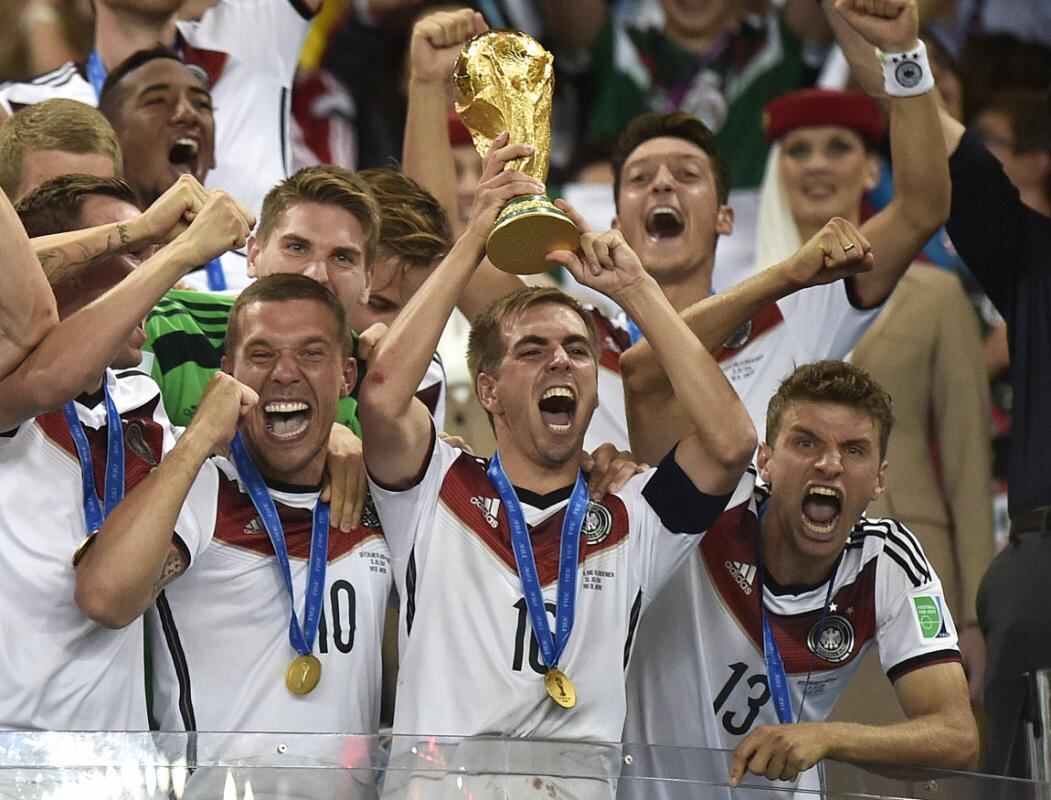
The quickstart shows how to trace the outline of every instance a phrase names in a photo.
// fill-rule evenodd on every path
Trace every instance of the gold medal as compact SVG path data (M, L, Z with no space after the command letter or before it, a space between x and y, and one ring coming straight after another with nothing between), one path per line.
M564 708L572 708L576 702L575 687L566 674L557 668L551 668L545 674L544 679L545 687L549 696L555 703Z
M88 548L94 541L99 531L96 530L89 533L76 549L72 557L72 564L75 568L82 559Z
M321 662L312 654L298 656L290 665L286 673L286 685L290 692L297 695L305 695L309 693L318 685L321 675Z

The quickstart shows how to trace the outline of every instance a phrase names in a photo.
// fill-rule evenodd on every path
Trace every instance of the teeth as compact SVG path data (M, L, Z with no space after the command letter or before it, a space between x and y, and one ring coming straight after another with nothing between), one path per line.
M832 532L838 519L838 516L827 524L821 525L815 523L803 516L803 523L810 531L820 534L827 534Z
M575 396L570 389L563 387L553 387L544 392L541 399L546 399L554 397L563 397L571 399L575 399Z
M825 496L838 497L838 493L834 490L830 488L822 486L815 486L810 489L809 494L814 495L821 495Z
M199 146L196 140L188 138L181 138L176 140L175 145L189 148L194 155L198 154Z
M557 433L569 432L571 426L569 425L548 424L548 428L553 431Z
M296 401L290 402L270 402L264 407L264 411L268 413L290 413L308 410L307 404Z
M657 206L650 211L650 216L653 217L659 214L669 214L678 218L681 216L680 212L676 208L669 206Z

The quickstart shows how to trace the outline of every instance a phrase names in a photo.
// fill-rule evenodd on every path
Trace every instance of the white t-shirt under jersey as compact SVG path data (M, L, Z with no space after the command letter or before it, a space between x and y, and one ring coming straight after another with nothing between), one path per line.
M628 678L628 711L623 741L675 746L732 749L756 726L778 723L764 662L759 593L757 505L766 494L761 488L746 503L728 509L713 525L652 605L650 615L641 622ZM825 609L828 582L812 587L777 587L768 576L762 595L770 623L784 661L794 718L798 719L804 687L808 685L803 720L825 720L869 647L878 645L882 666L892 680L916 668L945 661L959 661L956 631L938 578L915 537L895 520L861 518L854 528L837 569L830 605ZM711 760L718 773L705 777L717 783L727 781L728 760ZM623 797L640 798L642 787L625 781L620 789ZM803 774L801 786L817 788L817 768ZM646 799L667 797L658 786L645 785ZM762 778L748 774L745 783L770 787ZM684 774L684 765L666 764L671 774ZM755 799L777 796L769 791L758 791ZM732 798L750 797L744 789L737 789ZM661 752L663 759L674 759L674 749ZM732 797L713 788L711 797Z
M348 533L330 528L322 613L313 652L323 664L319 686L306 695L293 695L285 685L285 672L297 655L289 641L290 600L269 537L231 462L216 458L203 471L218 472L217 491L192 503L181 523L210 538L210 543L186 572L165 589L150 612L154 691L154 715L163 730L375 733L378 729L381 667L380 646L391 581L388 550L374 510L367 505L362 526ZM299 622L303 624L313 511L319 492L275 485L268 486L284 526Z
M107 629L87 618L74 601L76 574L70 558L86 536L80 462L62 410L41 415L0 437L0 536L4 565L0 602L5 610L0 617L0 685L0 729L114 731L147 729L143 656L143 628L141 618L118 630ZM106 372L106 382L123 424L125 449L125 485L130 492L174 445L173 431L153 380L138 371ZM106 405L101 401L90 408L77 402L76 409L91 446L96 488L101 495L106 463ZM181 542L192 564L205 542L188 534Z

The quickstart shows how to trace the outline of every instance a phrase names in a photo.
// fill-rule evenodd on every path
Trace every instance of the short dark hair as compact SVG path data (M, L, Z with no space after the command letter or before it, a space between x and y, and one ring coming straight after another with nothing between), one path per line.
M186 66L199 78L204 86L208 88L207 76L200 68L185 64L184 60L173 50L164 46L157 46L150 48L136 51L122 61L109 72L99 93L98 108L110 122L114 123L120 100L120 93L117 87L125 76L152 61L159 59L170 59Z
M76 173L52 178L41 184L18 201L14 208L30 238L82 229L81 215L84 201L91 196L102 196L113 197L140 209L139 202L132 188L124 180Z
M353 354L352 337L345 310L338 298L332 291L317 281L302 275L280 273L259 278L242 291L230 309L224 341L224 354L230 358L239 339L240 315L244 308L254 303L282 302L296 300L313 300L327 307L336 320L340 347L344 358Z
M614 177L613 187L615 204L619 205L619 191L624 164L635 149L648 140L660 137L672 137L682 139L699 147L708 156L719 203L724 205L728 199L731 179L729 165L719 152L712 131L697 118L684 112L668 113L647 113L633 119L617 140L611 158Z
M396 257L407 267L429 268L447 255L453 244L453 232L447 216L436 198L411 178L398 171L382 168L359 170L358 175L367 184L378 204L380 216L380 229L377 248L384 254Z
M845 405L863 412L877 425L881 461L885 459L889 440L894 421L891 398L888 392L865 371L851 363L835 360L824 360L800 366L783 381L768 404L766 424L766 440L771 446L777 438L785 411L793 402L821 402Z

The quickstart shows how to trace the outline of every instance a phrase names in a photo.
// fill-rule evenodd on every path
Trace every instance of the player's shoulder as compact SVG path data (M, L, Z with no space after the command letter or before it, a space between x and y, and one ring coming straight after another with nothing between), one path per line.
M161 394L157 384L149 374L139 368L130 368L115 371L112 376L111 393L118 408L138 408Z
M922 586L935 578L935 573L917 537L904 524L890 517L872 518L863 515L856 524L846 544L846 553L864 565L876 558L878 572L889 578L893 577L906 581L914 587Z
M169 330L191 331L219 329L224 332L228 321L230 310L237 297L222 294L202 292L173 290L165 294L148 314L146 323L148 336L153 336Z
M631 338L626 314L621 313L611 318L596 307L591 305L584 305L585 309L588 313L593 324L601 347L603 351L622 352L628 349L631 345Z
M52 70L25 80L17 81L8 81L0 83L0 101L12 110L52 99L70 99L94 106L97 100L93 87L82 74L76 63L69 61Z

